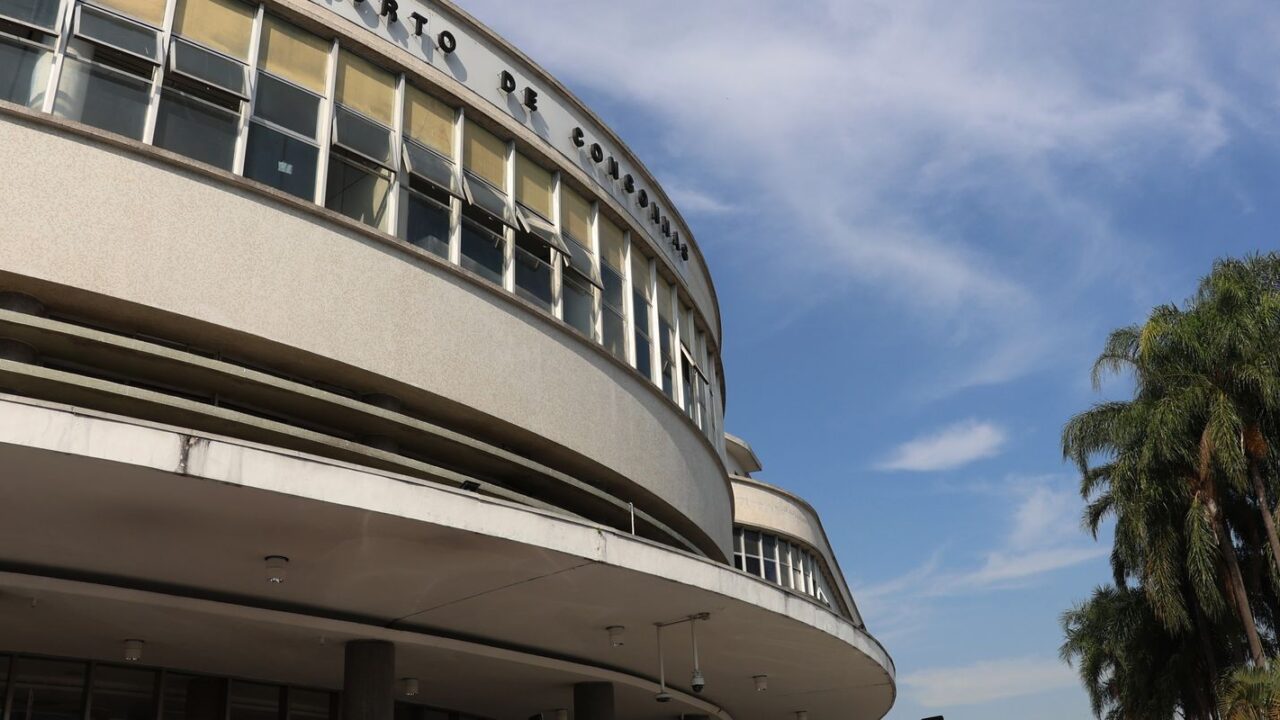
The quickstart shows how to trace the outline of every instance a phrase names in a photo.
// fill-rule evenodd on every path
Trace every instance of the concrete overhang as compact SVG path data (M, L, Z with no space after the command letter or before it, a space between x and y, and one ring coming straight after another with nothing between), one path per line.
M539 709L567 706L573 682L600 678L618 683L620 719L660 718L682 712L745 720L783 717L804 709L814 718L881 718L895 700L894 667L874 638L827 609L716 562L584 522L397 476L298 453L13 397L0 397L0 504L21 509L0 526L0 605L23 606L23 615L0 611L0 649L118 659L121 637L147 638L149 661L169 666L331 688L341 685L341 640L359 637L395 638L404 670L424 679L424 692L439 692L439 703L497 718L523 718ZM657 666L654 624L709 611L697 634L708 689L696 698L687 687L692 666L685 632L677 627L666 645L667 676L678 697L667 707L653 703ZM264 579L262 558L273 553L291 557L288 582L271 586ZM605 627L626 625L627 645L611 649ZM769 691L755 693L751 677L768 674ZM48 602L25 603L39 592Z

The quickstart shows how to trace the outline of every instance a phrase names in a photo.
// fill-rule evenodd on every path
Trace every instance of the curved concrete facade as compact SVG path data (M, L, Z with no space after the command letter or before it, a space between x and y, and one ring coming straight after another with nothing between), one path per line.
M499 425L579 455L634 485L633 494L655 497L687 518L686 531L700 530L724 556L730 546L730 498L718 456L699 431L649 385L565 329L547 322L512 296L501 295L409 247L384 243L256 193L138 156L138 152L106 147L34 119L0 123L0 146L28 149L14 156L0 182L0 212L10 218L0 256L7 290L28 290L31 279L78 293L34 291L53 305L70 304L137 321L148 311L196 321L181 338L193 342L206 325L385 377L396 396L424 393L426 402L470 409L475 427ZM42 213L29 212L32 196L46 198ZM131 178L127 184L110 182L118 176Z

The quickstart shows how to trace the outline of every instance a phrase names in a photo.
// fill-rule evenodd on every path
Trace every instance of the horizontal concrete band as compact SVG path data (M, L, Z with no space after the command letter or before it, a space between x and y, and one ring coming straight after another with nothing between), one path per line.
M0 211L7 219L0 254L0 290L47 289L52 296L39 298L56 309L128 323L153 333L160 327L189 342L281 358L302 367L322 361L353 375L378 378L402 401L443 408L499 444L523 448L549 465L590 467L669 505L679 516L662 519L722 559L730 554L732 501L721 461L704 436L647 382L535 312L499 297L459 271L443 268L407 247L400 249L253 192L58 129L54 123L25 122L7 115L0 124L0 147L17 148L0 183Z

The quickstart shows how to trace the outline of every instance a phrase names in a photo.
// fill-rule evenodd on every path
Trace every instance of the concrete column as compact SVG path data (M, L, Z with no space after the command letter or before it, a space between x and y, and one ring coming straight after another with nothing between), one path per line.
M616 714L613 684L608 682L583 682L574 685L574 705L573 720L616 720Z
M185 700L185 720L226 720L227 714L228 682L225 678L207 677L194 677L188 682Z
M394 711L395 661L395 648L393 643L385 641L361 640L346 642L345 649L344 681L342 699L342 720L393 720Z

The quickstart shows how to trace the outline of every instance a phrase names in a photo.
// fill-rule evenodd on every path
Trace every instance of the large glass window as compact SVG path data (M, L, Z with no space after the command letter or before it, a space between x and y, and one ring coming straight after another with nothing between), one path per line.
M53 52L37 44L0 34L0 99L37 109L43 106L53 59Z
M599 223L600 259L600 269L602 297L602 343L617 358L626 361L627 355L625 313L625 237L622 231L616 224L602 217Z
M162 720L224 720L226 713L228 682L225 678L186 675L181 673L166 672L164 678L162 710Z
M464 208L461 232L461 266L501 286L505 264L504 251L505 243L504 234L504 225L496 218L473 205L468 205Z
M331 156L327 177L325 206L370 226L385 230L388 226L391 179L389 170L334 152Z
M157 673L153 671L102 664L98 664L92 670L92 692L90 698L90 720L151 720L155 717L157 682Z
M676 341L674 337L675 328L673 311L672 286L659 276L657 284L659 324L659 343L661 367L662 389L672 400L676 399L674 346Z
M554 253L551 247L529 233L521 232L516 234L514 253L515 286L517 294L549 310L553 301L552 288L552 269L551 264Z
M821 564L814 555L797 544L775 535L735 525L734 532L734 566L751 574L813 597L830 606L831 593L821 570Z
M284 192L309 200L313 199L318 158L318 148L314 145L282 131L255 122L250 126L244 172L245 177L263 182Z
M265 19L260 43L258 76L254 104L254 119L250 126L244 173L248 177L304 199L314 199L319 152L316 142L320 101L325 91L330 44L268 15Z
M449 255L451 221L450 196L431 184L422 182L417 177L410 177L410 186L406 188L407 216L404 239L414 245L447 259Z
M244 62L248 62L251 43L254 19L257 11L257 7L235 0L178 0L173 28L174 33L231 58Z
M120 58L115 53L87 46L77 55L68 54L64 59L53 114L138 140L142 140L151 87L151 71L135 67L132 72L97 60L101 58L113 63Z
M281 694L282 690L281 686L238 681L231 681L228 704L228 720L279 720Z
M331 720L333 716L334 704L334 695L330 693L296 688L289 688L287 692L288 696L288 720Z
M239 113L176 88L166 87L162 92L156 121L154 144L198 161L227 170L233 170L235 147L239 126Z
M52 32L56 32L58 15L60 4L59 0L0 0L0 17L29 26L46 30Z
M84 707L86 663L25 657L18 657L11 677L13 683L11 713L12 720L82 720Z

